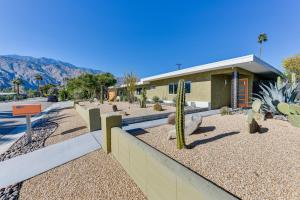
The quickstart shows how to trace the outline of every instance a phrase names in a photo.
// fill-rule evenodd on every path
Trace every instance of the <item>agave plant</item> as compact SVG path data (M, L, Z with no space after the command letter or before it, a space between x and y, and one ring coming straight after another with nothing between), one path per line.
M277 107L278 104L283 102L288 103L294 103L296 99L297 95L297 93L296 86L292 84L291 85L287 83L280 84L276 83L274 84L270 83L269 85L261 83L263 84L259 85L259 86L261 90L258 94L254 94L254 100L259 99L262 101L262 111L266 113L270 112L274 114L279 114Z

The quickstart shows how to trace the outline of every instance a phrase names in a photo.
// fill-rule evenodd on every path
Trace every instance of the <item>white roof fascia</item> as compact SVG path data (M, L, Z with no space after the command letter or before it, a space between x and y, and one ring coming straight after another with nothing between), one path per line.
M252 54L250 55L244 56L225 60L197 66L175 71L162 74L148 77L144 78L141 79L141 82L146 83L151 81L158 80L175 77L192 74L195 73L205 72L220 69L224 69L240 64L255 62L260 65L264 68L269 70L279 75L283 74L280 71L263 61Z

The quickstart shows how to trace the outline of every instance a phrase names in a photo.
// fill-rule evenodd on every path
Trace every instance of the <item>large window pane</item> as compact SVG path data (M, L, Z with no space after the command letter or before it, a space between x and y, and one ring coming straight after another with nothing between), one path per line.
M169 86L169 94L174 94L174 83L170 83Z
M141 95L142 89L143 88L137 88L136 90L136 94L139 95Z
M174 86L174 94L177 94L178 83L175 83Z
M186 82L185 83L185 93L190 93L191 91L191 83L192 82L188 81Z

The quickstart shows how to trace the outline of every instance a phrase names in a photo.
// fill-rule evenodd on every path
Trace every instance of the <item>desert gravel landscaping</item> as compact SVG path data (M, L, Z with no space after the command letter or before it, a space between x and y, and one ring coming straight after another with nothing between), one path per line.
M152 108L154 104L147 103L147 108L140 108L140 106L138 103L134 103L130 104L127 102L115 102L111 103L107 102L104 102L104 104L101 104L97 102L89 103L91 102L80 102L80 105L82 105L87 108L100 108L100 112L101 114L106 113L113 112L112 105L116 105L120 114L122 114L122 118L134 117L147 115L163 113L175 112L176 108L174 106L166 105L162 105L163 111L156 111Z
M261 122L263 129L263 133L250 134L245 131L245 116L241 114L227 115L226 116L216 115L204 118L201 127L192 135L186 138L186 144L190 145L191 149L177 150L176 145L176 140L167 140L167 134L172 125L165 125L148 129L142 134L137 134L137 137L166 154L232 193L243 199L277 199L300 199L300 135L300 129L291 126L288 122L279 120L271 119Z
M89 132L85 122L72 106L58 111L53 113L50 117L49 120L59 125L55 131L55 132L50 135L45 142L45 146L46 146L60 142L70 139L75 137Z
M140 190L130 178L118 162L110 155L105 154L103 150L98 150L87 155L44 173L24 182L23 182L20 194L20 199L49 199L47 200L67 199L110 200L141 200L146 199Z

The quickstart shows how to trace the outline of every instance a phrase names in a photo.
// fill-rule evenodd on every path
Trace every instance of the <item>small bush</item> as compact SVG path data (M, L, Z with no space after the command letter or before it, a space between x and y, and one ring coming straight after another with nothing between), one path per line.
M225 115L230 115L230 112L229 107L225 106L220 109L220 113L222 116Z
M60 101L64 101L68 99L68 94L67 90L63 89L59 91L59 97Z
M152 99L152 100L154 103L158 103L160 100L158 96L154 96Z
M162 111L162 107L159 103L155 103L153 107L154 110L157 111Z

